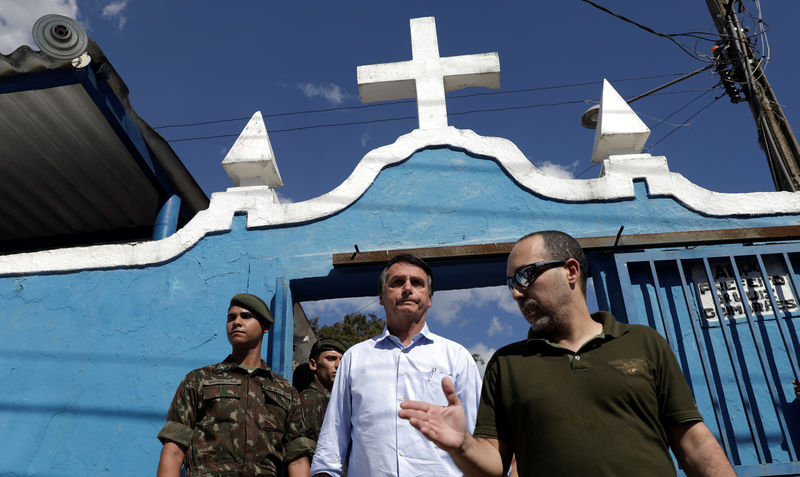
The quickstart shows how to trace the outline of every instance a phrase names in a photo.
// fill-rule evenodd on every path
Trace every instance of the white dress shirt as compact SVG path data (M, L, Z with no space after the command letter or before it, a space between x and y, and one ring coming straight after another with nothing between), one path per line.
M447 405L441 386L442 377L450 377L464 406L469 433L474 429L481 387L481 379L473 358L463 346L430 332L426 324L405 348L398 338L389 334L387 329L380 335L351 347L344 355L337 373L311 467L311 475L326 473L336 477L341 477L343 465L351 445L347 474L351 477L462 476L461 472L446 452L438 448L405 420L398 417L401 402L405 400L425 401L439 405Z

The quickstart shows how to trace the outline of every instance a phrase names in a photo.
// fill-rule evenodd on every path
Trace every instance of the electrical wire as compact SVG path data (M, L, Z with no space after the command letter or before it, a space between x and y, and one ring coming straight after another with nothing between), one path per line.
M355 110L404 104L415 103L416 99L412 99L353 106L346 106L320 109L293 111L261 115L265 118L269 118L338 111ZM560 85L553 85L512 90L483 92L477 93L448 96L448 99L456 99L480 96L488 96L570 88L602 84L602 81L591 81L589 82L572 83ZM154 130L162 129L199 126L248 120L250 116L186 123L169 124L153 127ZM680 76L687 73L667 73L654 75L608 80L614 83L662 78L667 77Z
M576 179L580 178L583 174L587 172L593 168L599 165L601 163L593 163L588 167L586 168L576 175L573 177Z
M668 115L664 118L660 120L654 125L650 127L651 131L667 121L673 116L686 108L693 103L697 101L715 89L719 87L719 85L717 85L704 91L699 95L692 99L682 106ZM675 127L682 127L686 126L685 122L675 125Z
M571 100L556 102L494 108L489 108L452 112L448 113L448 117L479 113L509 111L560 106L574 104L586 104L599 102L596 100ZM269 130L270 134L299 131L303 130L377 123L410 120L416 120L419 116L402 116L404 117L386 118L347 122L320 124L281 129ZM170 139L165 140L169 143L173 143L200 140L236 137L241 133L233 133L229 134L213 135L193 137ZM654 93L652 96L667 94L678 94L671 92L664 92L660 93ZM688 90L684 92L696 92L696 90ZM689 101L689 104L697 99ZM709 89L704 92L706 93L712 89Z
M717 96L710 102L701 108L685 120L684 123L674 128L668 133L663 136L658 140L648 146L646 150L650 153L652 153L654 147L658 144L666 139L682 127L686 127L691 125L693 120L712 105L720 99L726 95L722 94Z
M331 127L347 126L365 124L406 120L416 120L419 116L404 116L406 117L387 118L348 122L321 124L291 128L270 130L270 134ZM494 108L479 109L448 113L448 116L457 116L478 113L508 111L558 106L572 104L586 103L588 100L571 100L559 102L534 104L529 105ZM228 134L208 136L173 139L167 139L168 143L221 138L239 136L240 132L235 134Z
M685 53L695 59L706 62L710 60L703 57L694 50L690 49L689 47L678 41L673 37L680 36L694 37L708 41L717 41L721 36L712 34L702 33L702 35L714 36L715 40L702 37L696 33L664 34L624 16L617 13L609 9L590 0L580 0L600 10L635 26L654 35L667 39L672 42L677 46Z
M291 128L271 130L269 132L270 134L277 133L297 131L302 130L354 125L396 121L418 119L418 116L407 116L405 117L389 118L369 120L340 123L321 124ZM208 136L174 139L168 139L167 143L220 138L231 137L236 137L240 135L240 133L236 133L234 134L228 134ZM453 113L454 115L458 113Z
M696 117L724 95L722 95L717 97L688 118L682 123L675 125L674 129L661 138L657 141L650 145L647 149L649 151L657 144L664 140L681 127L686 127L691 125L690 121ZM696 97L672 113L650 129L652 129L663 123L672 116L690 105L718 87L718 86L704 90L702 94ZM593 163L574 176L576 180L592 169L598 166L601 163Z

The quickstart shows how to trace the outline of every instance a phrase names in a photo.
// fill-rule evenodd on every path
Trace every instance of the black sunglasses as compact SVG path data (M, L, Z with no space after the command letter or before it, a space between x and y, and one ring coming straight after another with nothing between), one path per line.
M513 291L515 283L523 288L527 288L531 284L546 270L566 264L567 260L546 260L522 266L517 269L513 277L508 277L507 282L509 289Z

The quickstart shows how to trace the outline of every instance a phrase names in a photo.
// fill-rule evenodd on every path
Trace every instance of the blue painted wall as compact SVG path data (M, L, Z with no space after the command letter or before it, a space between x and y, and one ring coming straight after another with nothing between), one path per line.
M351 252L355 243L362 251L511 241L534 229L557 228L578 236L614 235L622 224L628 234L782 225L799 220L797 216L707 217L689 210L669 198L648 198L645 181L636 184L636 199L580 203L549 200L519 187L495 161L445 147L421 150L403 162L384 169L357 202L333 216L303 224L247 230L245 216L235 216L230 232L210 235L176 258L160 265L0 278L0 374L3 384L0 390L0 475L76 476L91 475L140 475L154 473L161 445L156 438L177 384L188 370L221 360L230 351L224 332L224 317L230 296L246 290L272 300L278 276L290 280L327 276L332 272L331 253Z

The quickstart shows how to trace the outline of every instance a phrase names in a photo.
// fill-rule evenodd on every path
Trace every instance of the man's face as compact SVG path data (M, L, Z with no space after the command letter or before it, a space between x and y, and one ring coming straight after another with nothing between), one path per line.
M423 269L415 265L403 262L397 262L388 269L384 286L380 298L380 304L384 306L389 323L397 319L417 319L423 316L433 303L429 292L427 275Z
M329 391L331 390L340 362L342 354L335 350L321 351L317 360L311 358L309 361L309 368L314 371L317 379L322 386Z
M227 316L226 330L229 342L234 346L241 345L251 345L261 341L268 328L263 326L255 315L248 310L240 306L234 305L229 308Z
M547 269L526 288L522 288L519 284L515 284L511 295L517 303L522 313L535 332L546 334L558 328L561 323L569 305L569 293L570 289L564 274L565 268L561 266ZM513 277L519 267L550 259L545 252L542 237L534 236L518 243L514 246L508 258L506 276Z

